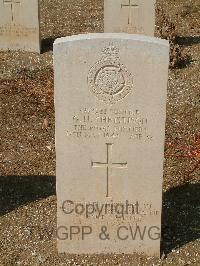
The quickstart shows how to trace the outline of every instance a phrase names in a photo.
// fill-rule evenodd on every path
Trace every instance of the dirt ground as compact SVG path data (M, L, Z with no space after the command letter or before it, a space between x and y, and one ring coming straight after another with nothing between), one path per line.
M131 265L200 265L200 182L200 81L199 77L200 69L200 0L158 0L165 14L176 27L176 42L189 59L178 68L170 69L168 90L165 157L163 198L162 241L161 259L153 258L135 254L127 255L95 255L89 256L67 255L58 255L56 248L56 213L55 168L54 117L53 94L52 45L55 38L68 35L90 32L103 32L103 0L53 0L42 0L41 7L42 54L22 52L0 52L0 266L21 265L50 265ZM161 17L157 14L157 35L161 26Z

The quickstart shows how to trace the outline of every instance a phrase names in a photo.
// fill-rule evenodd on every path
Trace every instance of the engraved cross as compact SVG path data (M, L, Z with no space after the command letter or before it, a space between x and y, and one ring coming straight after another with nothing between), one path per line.
M19 0L3 0L3 2L6 6L7 5L9 4L11 9L12 17L12 23L14 20L14 5L17 4L21 4L21 1Z
M133 10L137 10L138 12L139 6L137 4L133 4L132 1L134 0L129 0L128 4L121 4L121 8L128 8L129 10L128 21L128 25L132 24L132 12Z
M112 152L113 144L111 143L106 143L107 149L107 160L104 164L104 162L93 162L92 160L91 164L93 168L106 168L107 172L106 187L106 197L109 197L109 178L111 177L112 173L112 169L115 168L122 169L127 168L128 165L127 162L123 163L113 163L112 158Z

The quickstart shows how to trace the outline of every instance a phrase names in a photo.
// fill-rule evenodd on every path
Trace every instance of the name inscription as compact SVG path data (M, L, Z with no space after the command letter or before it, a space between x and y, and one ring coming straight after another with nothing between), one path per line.
M123 110L112 108L99 109L93 108L83 108L77 113L73 116L70 122L71 126L66 131L67 137L80 138L96 138L100 137L107 138L105 137L114 138L125 137L134 140L138 140L151 141L152 137L148 130L148 122L146 118L137 110Z

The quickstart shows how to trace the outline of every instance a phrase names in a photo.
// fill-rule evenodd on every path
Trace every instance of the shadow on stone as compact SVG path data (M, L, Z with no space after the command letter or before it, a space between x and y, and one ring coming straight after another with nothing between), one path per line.
M200 209L199 205L200 201L200 184L187 184L182 186L174 188L164 193L163 198L162 228L162 242L161 255L163 251L166 255L173 250L199 238L200 236Z
M13 210L18 207L37 200L51 196L56 194L56 180L55 176L1 176L0 179L0 215L3 215Z

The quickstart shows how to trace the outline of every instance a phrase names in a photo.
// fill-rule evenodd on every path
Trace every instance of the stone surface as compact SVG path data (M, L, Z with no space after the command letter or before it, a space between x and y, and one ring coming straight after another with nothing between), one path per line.
M121 32L134 33L152 36L154 36L155 26L155 0L104 0L104 32Z
M22 50L27 51L40 52L40 47L39 12L39 7L38 0L0 0L0 50Z
M162 186L167 88L169 53L169 45L167 41L145 36L122 34L95 34L81 35L57 39L54 45L56 131L56 146L58 218L58 252L77 253L130 253L135 252L159 256L160 252L161 213L162 199Z

